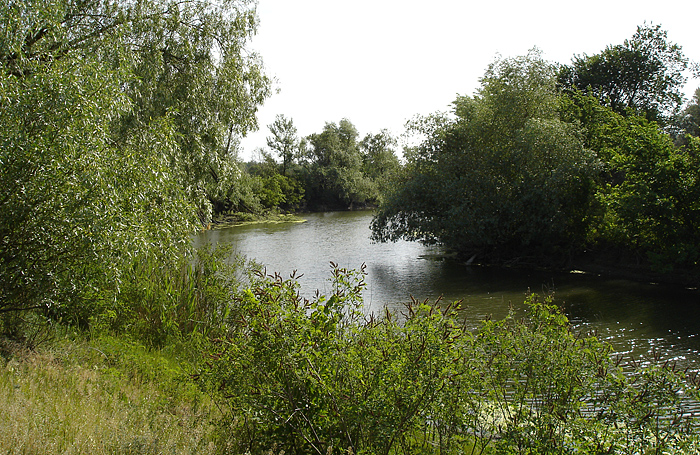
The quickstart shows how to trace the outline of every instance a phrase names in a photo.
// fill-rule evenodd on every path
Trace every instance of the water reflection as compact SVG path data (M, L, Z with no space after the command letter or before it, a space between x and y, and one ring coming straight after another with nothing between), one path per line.
M511 305L521 310L524 297L529 290L540 293L554 292L557 302L563 305L570 319L582 329L596 331L600 337L611 341L619 351L640 354L654 348L692 363L700 359L700 294L696 291L690 291L663 286L608 279L586 275L470 266L444 255L440 248L402 241L384 244L374 244L369 241L370 212L335 212L305 215L305 223L261 224L205 232L197 238L198 242L231 243L238 252L265 265L269 270L287 276L296 270L304 275L300 280L303 295L310 296L316 291L329 292L330 262L335 262L342 267L359 268L364 262L367 266L367 288L364 296L368 311L375 311L387 306L396 309L412 298L434 300L441 296L447 300L463 300L463 311L468 324L475 324L487 317L503 318Z

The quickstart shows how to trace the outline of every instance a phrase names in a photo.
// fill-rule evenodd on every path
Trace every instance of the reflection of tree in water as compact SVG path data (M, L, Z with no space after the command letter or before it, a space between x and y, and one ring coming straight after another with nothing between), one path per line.
M524 311L522 304L528 290L541 294L554 294L556 304L561 305L572 322L583 329L597 331L621 345L650 346L650 340L672 355L698 356L693 352L700 351L700 312L698 292L619 280L602 279L598 276L495 267L467 266L462 261L441 255L441 249L412 242L384 243L370 243L368 226L372 216L372 212L337 212L330 214L306 214L307 222L263 228L251 226L203 233L200 237L213 236L220 242L234 242L240 253L267 265L270 272L277 271L285 276L295 269L304 275L300 280L303 295L311 296L315 290L328 291L329 259L345 267L358 268L364 261L367 265L367 288L364 294L367 310L376 312L385 306L399 310L413 297L419 300L442 298L446 301L463 300L461 314L471 326L487 317L504 318L512 304L518 312Z

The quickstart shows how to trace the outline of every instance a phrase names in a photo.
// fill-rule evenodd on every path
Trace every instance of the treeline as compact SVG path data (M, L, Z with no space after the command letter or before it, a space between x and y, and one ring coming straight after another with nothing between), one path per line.
M361 139L354 125L346 118L337 123L327 123L321 132L303 138L299 138L292 120L280 114L269 127L270 135L267 139L268 148L257 151L260 156L259 160L239 164L242 174L229 188L212 196L211 200L214 210L215 218L228 215L241 217L247 214L259 215L271 211L311 211L342 210L377 206L388 182L401 168L396 152L397 141L385 130L375 134L368 134Z
M620 270L630 266L639 272L694 281L700 269L700 141L698 137L700 90L689 104L683 105L684 73L690 66L680 47L668 42L661 27L645 25L621 45L611 46L593 56L576 56L570 65L557 65L544 61L536 49L523 57L499 59L491 64L481 80L481 88L472 96L460 96L454 101L452 115L435 115L417 119L411 126L425 140L406 154L408 161L372 223L375 240L409 239L440 243L473 260L503 264L575 266L581 265Z

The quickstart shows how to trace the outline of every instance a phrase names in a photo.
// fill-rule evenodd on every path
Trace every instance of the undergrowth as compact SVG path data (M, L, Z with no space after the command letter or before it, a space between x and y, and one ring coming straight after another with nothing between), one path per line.
M32 351L17 344L3 343L3 357L0 366L0 453L7 454L204 454L215 453L214 429L211 424L216 413L209 400L188 381L182 362L166 351L154 351L124 339L105 337L90 341L79 339L59 339Z

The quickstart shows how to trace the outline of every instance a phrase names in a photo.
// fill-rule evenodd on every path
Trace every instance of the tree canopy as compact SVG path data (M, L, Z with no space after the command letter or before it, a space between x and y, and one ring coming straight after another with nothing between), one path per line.
M227 2L151 0L81 0L23 1L3 0L0 6L0 24L4 38L0 43L0 182L4 195L0 204L0 312L39 306L60 317L65 306L73 306L72 317L87 318L90 311L81 299L109 302L108 291L115 291L131 263L146 255L164 258L186 252L194 226L195 206L203 210L204 181L212 175L218 159L230 155L233 135L241 135L255 126L255 110L270 89L258 57L243 51L246 41L256 29L254 4L245 0Z
M454 103L454 118L426 120L428 137L413 154L401 181L386 198L373 222L373 237L377 240L395 240L399 238L441 243L462 253L494 258L542 253L543 248L550 252L582 241L581 212L588 205L589 195L587 189L597 160L583 146L582 138L575 126L561 120L559 116L560 99L556 89L555 67L542 60L538 51L533 51L525 57L496 60L487 70L482 80L482 86L474 97L460 96Z
M566 88L573 88L589 92L597 97L601 103L609 106L616 112L624 115L628 110L645 115L651 120L665 121L679 109L683 101L682 89L686 81L684 71L688 69L688 60L684 55L680 46L667 40L667 33L658 25L645 25L638 27L636 33L622 44L607 46L601 53L590 56L584 54L573 58L571 65L562 67L559 74L559 83Z
M297 136L297 130L292 121L281 114L276 117L274 122L268 126L271 134L267 139L267 145L272 151L279 155L282 160L282 175L285 176L288 168L292 163L299 151L300 142Z

